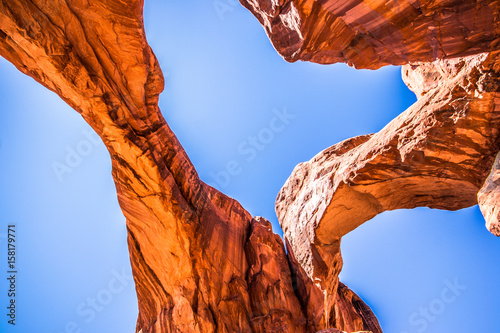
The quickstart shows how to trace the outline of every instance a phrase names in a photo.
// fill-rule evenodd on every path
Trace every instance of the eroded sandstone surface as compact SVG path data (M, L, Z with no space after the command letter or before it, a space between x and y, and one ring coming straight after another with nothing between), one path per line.
M470 55L499 49L500 28L498 24L500 12L500 5L499 1L477 0L421 1L413 0L351 0L347 1L327 0L241 0L242 4L253 13L265 29L276 50L288 61L303 60L326 64L345 62L357 68L369 68L374 69L388 64L401 65L411 62L426 61Z
M479 195L481 207L486 213L489 229L498 234L498 160L492 172L491 167L500 148L500 96L498 79L500 72L498 53L494 52L450 60L439 60L431 63L407 65L403 69L404 80L416 93L419 98L417 102L377 133L348 139L321 152L310 161L302 163L296 167L277 197L276 210L286 239L300 266L310 279L317 282L326 298L330 299L337 294L338 278L342 264L340 253L340 241L343 236L383 211L404 208L426 207L453 210L469 207L478 203L478 191L483 187ZM325 307L334 309L336 305L326 302Z
M496 158L491 171L479 192L478 193L478 200L479 206L486 220L486 226L490 232L496 236L500 236L500 180L500 152Z
M276 48L288 60L309 60L324 63L343 61L359 67L375 68L379 66L462 56L457 59L407 65L402 71L406 81L419 97L419 101L378 133L349 139L322 152L313 159L298 166L277 197L277 212L285 234L285 243L271 231L270 222L260 217L253 217L237 202L202 182L184 150L166 123L158 107L158 97L163 89L163 75L143 32L142 1L98 0L94 1L70 0L0 0L0 54L20 70L60 96L88 122L102 139L110 153L119 202L127 221L129 250L139 303L137 330L143 333L184 332L318 332L381 332L377 319L367 305L337 278L341 268L340 239L345 234L384 210L422 206L446 209L457 209L475 204L478 195L492 232L498 231L497 187L498 163L491 169L498 151L498 65L496 53L483 53L497 49L497 31L498 1L397 2L349 1L243 1L263 23Z
M102 139L110 153L119 202L127 222L129 249L139 305L138 331L143 333L178 332L313 332L329 326L311 317L323 311L323 299L314 302L302 299L296 291L296 278L291 273L283 241L273 233L268 222L261 218L254 219L239 203L202 182L185 152L165 121L158 107L158 96L163 89L163 77L157 61L146 40L143 24L142 1L95 0L45 1L9 0L0 2L0 54L23 72L56 93L79 113L93 128ZM336 316L350 319L335 326L342 330L366 330L379 331L378 323L368 307L350 302L350 298L339 294Z

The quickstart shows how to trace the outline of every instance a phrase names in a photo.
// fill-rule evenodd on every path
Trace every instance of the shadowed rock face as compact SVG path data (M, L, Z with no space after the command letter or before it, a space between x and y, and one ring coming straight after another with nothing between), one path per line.
M302 59L325 63L344 61L359 67L374 68L385 65L470 55L465 58L410 65L403 68L404 79L419 97L417 103L376 134L349 139L320 153L312 160L296 167L277 199L277 212L284 231L288 251L264 218L254 218L237 202L202 182L182 147L166 123L158 107L158 97L163 88L162 72L144 34L141 1L97 0L93 1L71 0L0 0L0 54L25 73L56 93L83 116L102 139L110 153L119 202L127 221L129 249L139 303L137 330L143 333L184 332L314 332L324 329L328 332L381 331L376 318L366 304L337 279L341 269L340 240L342 236L384 210L422 206L446 209L457 209L475 204L478 191L482 187L479 198L492 232L498 231L497 184L498 163L490 171L499 149L498 80L500 68L496 53L479 54L496 49L498 3L477 1L417 2L307 1L245 2L265 26L276 48L289 60Z
M325 64L344 62L354 67L375 69L388 64L401 65L409 62L426 61L470 55L499 49L500 29L498 25L500 10L500 1L478 0L418 1L412 0L240 0L243 5L253 13L265 29L276 50L288 61L304 60Z
M91 1L0 0L0 54L16 66L21 71L56 93L79 113L94 129L102 139L110 153L119 202L127 221L129 250L139 303L137 330L143 333L179 332L313 332L328 327L324 320L317 320L310 315L322 316L324 299L302 299L297 284L320 295L308 279L297 281L297 273L291 273L289 260L281 239L272 233L269 222L262 218L255 219L234 200L203 183L177 139L166 123L158 107L158 97L163 88L163 77L157 61L145 38L142 14L142 1L95 0ZM328 301L337 304L336 317L349 319L338 324L337 328L351 331L368 330L380 332L377 321L368 307L351 292L339 289L339 295Z

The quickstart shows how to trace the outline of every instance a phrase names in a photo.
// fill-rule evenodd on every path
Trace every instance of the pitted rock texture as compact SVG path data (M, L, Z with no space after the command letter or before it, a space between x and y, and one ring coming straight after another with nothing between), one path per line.
M499 27L500 1L476 0L422 1L410 0L281 0L277 1L265 0L240 0L242 4L254 14L264 28L276 50L288 61L304 60L325 64L344 62L357 68L369 68L374 69L388 64L401 65L411 62L427 61L475 54L499 49L500 25Z
M102 139L111 156L113 178L116 184L119 203L126 218L130 255L139 305L137 331L142 333L189 332L312 332L329 327L327 321L312 319L311 314L323 317L325 300L316 298L314 303L302 298L297 290L297 273L292 271L282 240L271 232L270 223L261 218L254 219L239 203L202 182L185 152L165 121L158 107L158 97L163 88L163 77L157 61L146 40L142 14L142 1L97 0L93 1L67 0L0 0L0 54L20 70L60 96L88 122ZM374 315L359 299L339 288L339 294L327 301L335 306L334 317L353 318L353 322L343 321L334 326L341 330L380 330ZM306 279L299 282L310 291L315 285Z
M378 133L348 139L321 152L310 161L302 163L296 167L277 197L276 209L285 237L298 263L312 281L317 281L326 300L338 294L338 275L341 269L340 244L341 237L383 211L404 208L426 207L453 210L467 207L477 204L477 195L489 173L500 147L500 93L499 89L500 59L497 52L403 67L403 75L410 88L415 90L419 98L416 103L391 122ZM498 231L498 190L497 186L498 168L497 162L480 195L483 209L487 210L490 228L494 233ZM325 302L326 312L333 311L335 306Z

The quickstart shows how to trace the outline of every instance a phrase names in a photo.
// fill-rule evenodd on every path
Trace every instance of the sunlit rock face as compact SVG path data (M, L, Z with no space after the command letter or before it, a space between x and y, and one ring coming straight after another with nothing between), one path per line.
M237 202L202 182L184 150L166 123L158 107L158 97L164 86L162 73L144 34L142 1L95 0L91 1L67 0L10 0L0 2L0 54L20 70L60 96L88 122L102 139L110 154L119 203L127 222L129 250L139 305L137 331L144 333L183 332L315 332L328 326L347 331L370 330L380 332L376 318L368 307L347 288L338 288L338 294L326 301L335 304L335 312L328 315L340 319L333 327L325 318L325 300L315 284L307 278L286 251L282 240L272 232L269 222L262 218L254 218Z
M486 219L486 225L493 234L500 236L499 163L492 164L499 150L500 100L499 90L500 62L498 58L500 1L457 1L315 0L241 0L242 4L254 14L264 28L275 48L288 61L302 60L325 64L343 62L355 67L375 69L385 65L403 65L403 79L419 100L379 132L348 139L321 152L311 160L298 165L278 195L276 202L276 211L293 258L292 273L305 280L313 281L315 288L305 289L317 299L325 298L323 318L329 327L338 325L339 319L335 315L338 304L339 286L338 276L342 267L340 245L341 237L383 211L401 208L427 207L454 210L479 204Z
M500 160L500 152L495 161L491 171L482 188L478 193L478 200L479 206L486 220L486 226L489 231L496 236L500 236Z
M476 0L422 1L410 0L240 0L243 5L253 13L263 26L277 51L288 61L304 60L325 64L344 62L354 67L375 69L388 64L401 65L409 62L426 61L470 55L499 49L500 31L499 22L500 1Z
M298 1L244 2L263 23L278 51L289 60L301 59L325 63L343 61L364 68L461 56L465 57L429 63L414 63L403 68L404 79L419 97L418 102L377 133L349 139L320 153L310 161L298 165L277 197L277 213L285 234L285 243L273 233L269 222L262 217L253 217L237 202L202 182L184 150L166 123L158 107L158 97L163 89L163 74L144 34L142 1L10 0L0 2L0 54L20 70L60 96L88 122L102 139L110 154L119 202L127 221L129 250L139 304L138 333L182 332L318 332L381 332L376 317L362 300L337 279L342 266L340 242L342 236L384 210L422 206L446 209L457 209L475 204L480 187L479 199L493 233L498 229L497 191L496 182L498 165L493 163L499 150L498 79L500 69L496 53L484 54L496 48L498 2L465 1L429 2Z
M418 101L377 133L348 139L321 152L310 161L298 164L277 197L276 209L285 237L298 263L310 280L316 281L326 299L331 299L338 294L338 275L341 269L340 244L341 237L383 211L404 208L425 207L454 210L476 205L478 192L482 188L479 194L480 205L487 219L488 228L498 236L498 176L498 161L492 166L500 147L500 94L499 89L500 61L497 52L447 60L440 60L430 63L408 65L403 67L404 81L417 93ZM327 313L335 310L336 304L330 304L326 301Z

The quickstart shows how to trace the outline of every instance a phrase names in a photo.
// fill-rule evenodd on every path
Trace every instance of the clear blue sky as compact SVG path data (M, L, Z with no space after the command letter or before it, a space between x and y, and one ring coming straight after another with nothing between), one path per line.
M377 131L415 101L415 96L402 84L399 67L387 67L377 71L357 71L342 64L327 66L305 63L288 64L278 56L255 18L243 8L229 0L164 2L156 0L145 3L146 33L165 73L166 83L160 102L162 112L194 163L202 179L238 200L254 215L264 216L272 221L275 231L281 234L274 212L274 198L296 164L309 159L323 149L349 137ZM80 332L134 332L137 313L135 292L131 282L124 218L117 203L109 157L102 143L89 139L88 125L55 95L20 73L3 59L0 63L0 162L0 205L1 211L0 248L6 249L4 234L7 224L16 224L18 241L18 316L15 330L6 324L5 313L0 318L0 332L45 333ZM376 313L386 333L497 332L500 294L497 281L500 274L500 240L489 234L477 206L457 212L423 209L394 211L382 214L345 237L342 246L345 265L340 278L367 302ZM54 162L63 164L69 151L81 149L87 155L74 162L71 173L58 178L53 169ZM7 307L6 254L0 257L0 309ZM285 110L295 117L277 131L266 131L275 112ZM239 163L240 173L227 179L213 179L232 161ZM260 135L266 139L261 150L248 152L250 137ZM227 11L217 13L214 4Z

